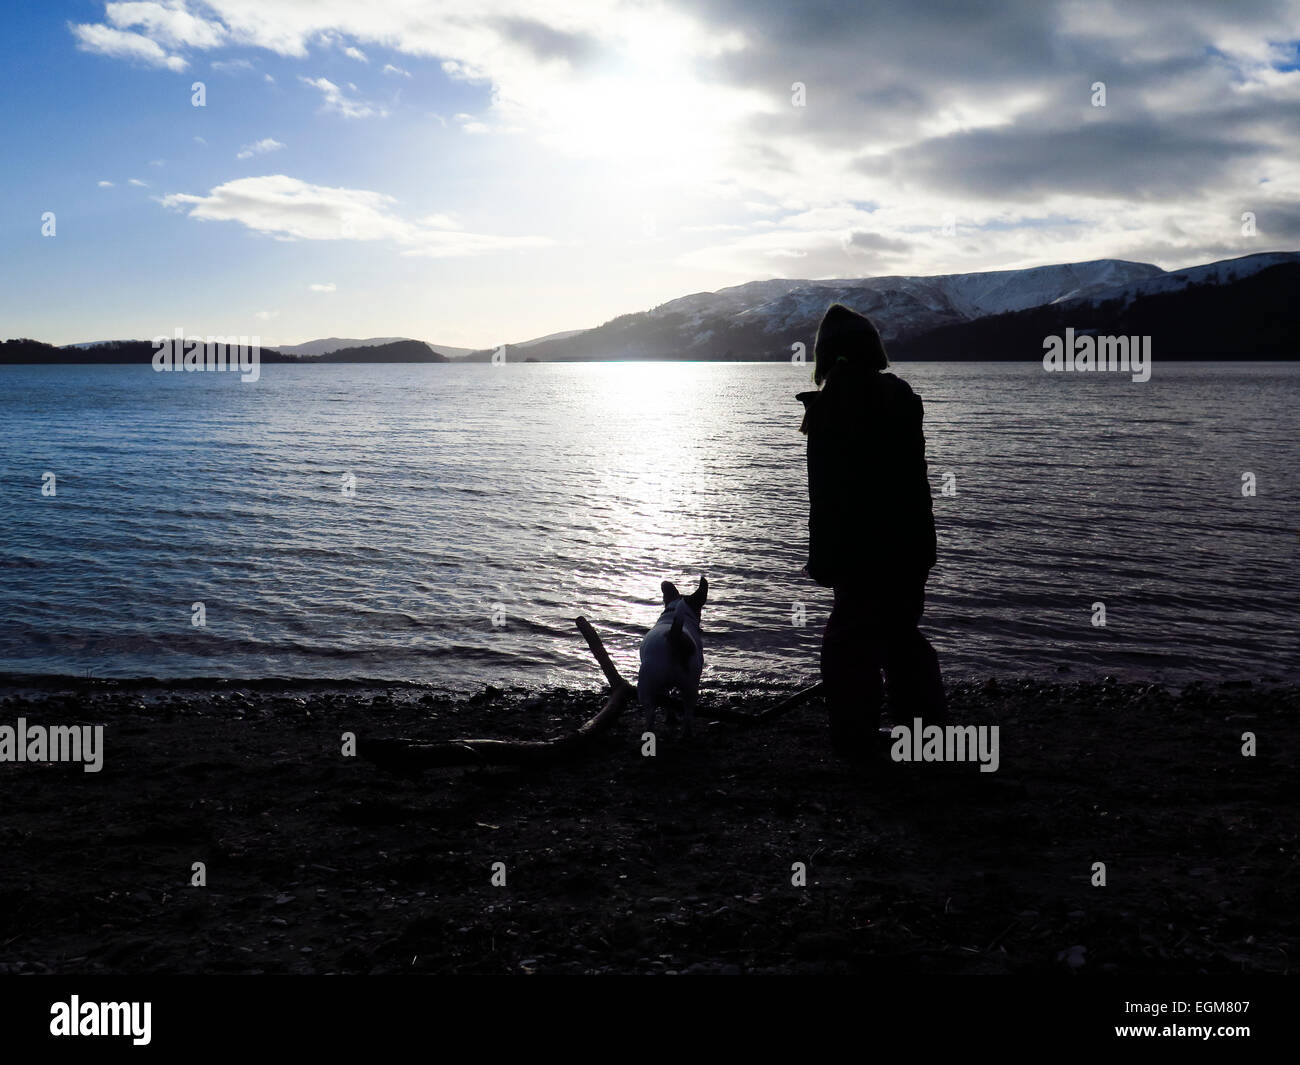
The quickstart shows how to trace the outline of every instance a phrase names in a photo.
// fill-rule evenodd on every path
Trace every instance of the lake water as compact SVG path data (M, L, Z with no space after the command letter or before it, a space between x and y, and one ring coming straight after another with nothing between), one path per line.
M256 384L218 373L156 374L148 367L0 367L0 671L95 675L414 679L461 691L490 684L597 686L601 678L571 620L582 612L601 630L626 675L635 676L636 642L658 614L658 582L708 576L712 594L704 615L709 684L813 680L830 593L798 576L806 551L806 474L795 392L811 387L806 365L661 363L264 367ZM1038 364L901 363L895 368L923 397L940 550L923 622L950 679L1017 673L1092 678L1106 674L1167 680L1300 676L1300 418L1300 364L1156 364L1149 383L1121 374L1046 374ZM1256 496L1242 496L1244 472L1257 477ZM45 472L55 473L56 496L41 494ZM1095 602L1105 603L1106 627L1093 626ZM955 495L940 494L945 472L955 475ZM193 625L194 604L203 603L205 627Z

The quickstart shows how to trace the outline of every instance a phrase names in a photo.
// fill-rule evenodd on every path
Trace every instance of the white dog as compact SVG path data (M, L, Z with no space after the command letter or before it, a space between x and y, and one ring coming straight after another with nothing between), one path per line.
M646 731L653 731L657 707L667 703L671 692L676 691L684 709L683 736L690 736L703 666L703 644L700 627L700 617L707 598L708 585L702 576L695 592L683 597L671 581L661 582L664 610L641 644L637 693L638 701L645 713Z

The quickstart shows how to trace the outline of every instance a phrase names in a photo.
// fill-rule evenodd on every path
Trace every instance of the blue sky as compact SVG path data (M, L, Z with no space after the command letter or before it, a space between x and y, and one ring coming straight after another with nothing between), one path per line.
M31 4L0 10L5 143L1 333L62 343L186 331L261 335L266 345L330 336L408 335L447 345L482 347L588 325L685 294L760 278L956 272L1108 257L1150 260L1168 268L1300 244L1300 4L1280 3L1008 4L980 15L938 4L515 2L304 4L278 0ZM205 107L191 106L193 82L205 84ZM55 212L55 236L42 236L42 213ZM1093 106L1095 82L1107 83L1106 107ZM1242 212L1256 214L1256 233L1242 234Z

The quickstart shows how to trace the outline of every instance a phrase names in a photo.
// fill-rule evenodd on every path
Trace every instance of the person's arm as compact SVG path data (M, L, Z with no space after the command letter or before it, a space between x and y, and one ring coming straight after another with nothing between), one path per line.
M920 552L926 568L934 567L937 560L937 541L933 517L933 500L928 475L928 466L925 453L926 443L923 426L924 416L923 404L920 396L913 394L914 408L909 436L909 449L913 470L911 474L917 493L917 507L919 515Z
M809 497L809 550L806 571L811 578L823 586L833 586L842 562L840 548L845 519L843 505L846 488L843 482L843 458L835 438L821 426L809 431L807 457Z

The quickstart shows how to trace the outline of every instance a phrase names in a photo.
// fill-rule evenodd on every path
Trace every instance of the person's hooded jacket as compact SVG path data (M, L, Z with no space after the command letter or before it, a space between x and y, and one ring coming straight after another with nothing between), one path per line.
M810 511L808 573L819 585L830 586L877 578L884 573L923 574L936 563L936 538L925 451L922 402L906 382L883 369L889 365L880 337L870 320L837 303L829 309L819 329L814 349L815 379L822 389L798 394L806 409L801 430L806 433Z

